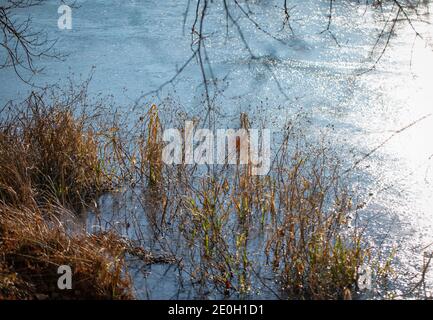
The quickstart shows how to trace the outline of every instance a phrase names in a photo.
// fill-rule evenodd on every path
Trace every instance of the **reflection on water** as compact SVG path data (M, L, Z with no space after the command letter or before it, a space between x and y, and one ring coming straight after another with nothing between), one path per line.
M225 106L221 113L229 116L243 110L261 116L276 130L289 118L301 109L307 116L311 139L324 131L333 136L336 145L350 162L354 162L392 136L389 141L357 166L353 185L368 204L363 210L363 218L369 222L369 234L373 243L379 244L390 252L395 247L399 248L397 259L403 273L413 273L422 261L423 251L433 251L433 200L433 145L429 138L433 136L433 117L429 116L433 99L433 75L432 26L421 21L414 21L413 25L423 38L416 37L411 26L403 23L397 27L386 52L373 71L361 73L375 61L369 58L372 47L383 24L383 14L351 1L336 4L332 31L338 42L322 31L326 27L328 2L315 0L296 1L292 14L292 24L296 35L287 34L275 21L279 21L280 14L271 1L256 1L249 5L258 13L257 21L286 40L286 45L271 39L245 20L240 20L245 36L257 58L251 60L234 32L225 34L221 8L210 13L209 24L216 28L209 40L210 59L215 75L222 83L222 93L217 100L218 105ZM31 10L37 25L47 29L51 35L59 38L58 47L70 55L64 62L41 61L46 71L38 80L38 84L62 82L67 76L86 77L93 65L97 67L91 89L93 93L111 93L125 109L144 93L155 89L174 74L190 55L190 36L182 32L184 1L176 1L162 6L159 1L125 1L90 0L80 1L81 7L73 11L74 29L65 33L56 29L57 1L52 1ZM154 101L170 95L187 109L197 113L201 106L203 90L197 65L191 63L174 83L148 99ZM171 298L173 293L170 283L178 276L172 268L157 265L149 267L139 295L144 298ZM30 89L14 77L12 71L1 71L0 103L22 96ZM431 21L427 3L419 20ZM187 292L181 297L190 297Z

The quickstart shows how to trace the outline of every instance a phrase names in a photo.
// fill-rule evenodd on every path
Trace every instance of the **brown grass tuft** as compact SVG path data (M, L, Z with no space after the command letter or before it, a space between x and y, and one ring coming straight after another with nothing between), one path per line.
M19 209L0 205L0 299L132 299L132 295L129 279L125 272L125 244L114 234L110 233L94 235L69 235L60 221L56 217L59 212L54 215L46 212L42 214L39 210ZM61 265L67 265L71 267L73 273L72 290L59 290L57 286L58 277L57 268Z
M105 178L101 163L98 157L98 147L94 132L84 116L75 117L70 107L60 105L44 106L37 95L33 94L29 100L29 105L25 112L19 113L14 120L4 123L0 129L0 200L6 203L15 205L22 204L29 205L28 201L34 198L40 203L46 202L53 199L68 207L77 209L104 189Z

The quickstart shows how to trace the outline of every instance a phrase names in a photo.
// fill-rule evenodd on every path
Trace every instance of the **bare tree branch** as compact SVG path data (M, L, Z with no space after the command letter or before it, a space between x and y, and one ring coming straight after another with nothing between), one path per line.
M46 0L6 0L5 4L0 5L0 26L3 36L0 42L0 48L5 51L4 60L0 62L0 69L9 68L13 68L18 77L26 83L30 84L32 76L42 71L41 68L36 67L35 62L41 58L49 58L62 59L64 56L54 50L54 46L57 40L50 40L45 32L32 29L32 20L30 16L23 21L14 18L14 14L19 10L26 9L40 5ZM31 73L29 77L24 76L25 72Z

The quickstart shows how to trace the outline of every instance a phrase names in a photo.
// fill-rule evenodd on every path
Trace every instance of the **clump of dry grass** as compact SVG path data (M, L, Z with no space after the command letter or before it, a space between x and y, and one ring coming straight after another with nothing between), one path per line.
M149 186L155 186L161 182L162 176L162 136L161 125L156 105L152 105L147 115L149 120L148 121L147 136L146 143L140 144L141 156L141 163L146 167L142 169L142 172L147 172Z
M73 208L78 208L87 201L94 197L106 187L106 178L102 164L98 156L99 151L94 131L85 116L74 116L71 106L57 104L46 106L40 96L33 93L28 100L25 111L19 113L10 121L2 124L0 131L0 199L9 204L25 204L34 197L39 203L45 202L49 199L54 199L63 205Z
M86 114L75 115L73 111L81 97L81 93L66 101L52 100L49 105L42 95L32 93L23 107L15 110L0 125L0 299L80 299L84 298L97 299L118 299L133 298L124 260L128 249L125 243L114 233L91 235L81 232L70 232L64 228L65 212L68 219L80 211L88 202L110 186L110 177L104 169L104 163L101 159L101 145L92 123ZM57 269L58 265L69 265L73 271L73 290L60 291L57 287Z
M35 206L34 197L35 189L34 191L32 184L30 171L32 167L27 161L26 156L26 147L18 140L18 136L14 133L12 128L9 127L0 129L0 202L6 203L17 207L22 206Z
M57 217L59 213L42 212L37 209L18 209L1 204L0 214L0 299L129 299L133 297L128 276L125 273L125 256L126 248L124 242L114 234L110 233L94 235L70 235ZM57 286L58 275L57 268L61 265L69 265L72 270L73 290L59 290Z

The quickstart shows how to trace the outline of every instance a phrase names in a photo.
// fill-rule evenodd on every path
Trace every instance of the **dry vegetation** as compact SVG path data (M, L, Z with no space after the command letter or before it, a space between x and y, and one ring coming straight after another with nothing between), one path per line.
M0 142L2 147L1 176L2 187L1 198L6 203L18 205L29 200L34 200L38 203L49 202L57 199L63 205L77 208L104 188L104 179L100 165L97 143L91 128L87 126L86 120L82 118L74 118L72 111L67 106L56 105L47 107L41 106L40 97L33 93L28 102L28 108L25 113L19 114L14 123L7 123L2 129Z
M72 233L63 226L72 214L68 209L74 210L79 213L82 206L90 199L106 188L108 180L103 177L98 154L98 147L92 131L84 118L73 115L69 104L44 106L41 95L32 94L25 104L25 108L10 115L11 117L3 122L0 131L0 298L12 299L79 298L132 298L132 293L124 266L125 246L115 234L88 235L84 233ZM61 291L57 289L57 267L64 264L70 265L74 271L74 291Z
M278 285L278 297L303 299L331 299L350 298L357 290L358 269L369 257L361 233L351 220L356 214L349 195L340 184L340 173L337 159L324 147L312 147L289 126L283 133L269 176L251 176L251 165L217 166L210 168L195 166L165 166L161 160L163 122L158 115L158 107L152 106L127 130L117 117L109 117L93 104L93 114L83 110L85 94L81 91L62 101L47 98L34 92L24 105L9 111L0 128L0 297L5 298L48 298L52 299L83 298L133 298L126 260L127 255L139 256L146 263L175 263L190 276L189 280L197 286L197 296L201 296L204 288L221 296L234 297L252 292L255 283L263 277L258 268L266 268ZM129 222L139 228L138 221L145 216L155 232L165 233L170 256L154 258L141 247L132 247L133 240L144 242L144 238L124 239L116 229L90 234L80 228L66 227L73 218L88 210L103 192L115 192L119 188L127 188L134 194L130 200L141 204ZM73 272L73 291L56 290L57 278L56 268L63 264L71 265ZM240 127L248 129L250 125L246 115L241 115Z
M60 212L56 210L49 211L41 211L37 209L21 208L15 208L2 205L0 209L0 220L1 240L0 247L2 254L0 260L0 299L129 299L133 297L128 276L124 274L125 268L125 245L116 234L76 235L69 235L58 218ZM73 271L73 290L58 290L57 285L57 268L61 265L69 265Z

